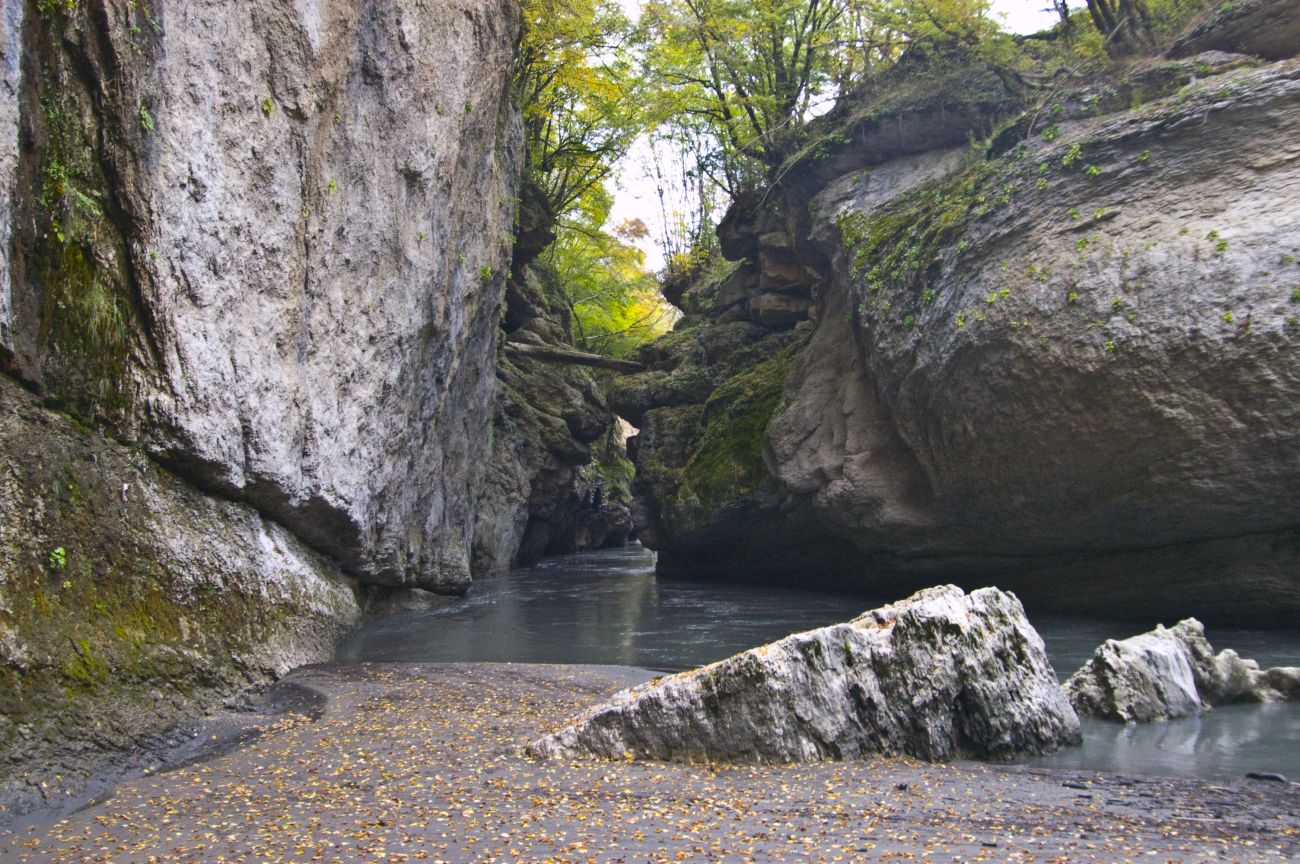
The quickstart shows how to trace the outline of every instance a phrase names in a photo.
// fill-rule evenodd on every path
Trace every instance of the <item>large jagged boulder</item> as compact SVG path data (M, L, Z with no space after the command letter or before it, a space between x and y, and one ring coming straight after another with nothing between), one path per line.
M967 594L952 585L923 590L905 600L869 612L852 621L794 635L702 668L658 680L624 691L568 727L530 744L528 751L533 756L585 756L666 760L774 762L854 758L872 754L907 754L930 760L972 757L998 759L1059 749L1080 743L1079 722L1058 685L1040 639L1014 596L990 587Z
M1212 706L1232 703L1282 701L1300 694L1300 668L1283 666L1262 671L1254 660L1244 659L1228 648L1216 654L1204 634L1204 626L1195 619L1185 619L1171 628L1162 627L1124 640L1107 640L1084 666L1063 685L1078 714L1131 723L1139 723L1197 715Z

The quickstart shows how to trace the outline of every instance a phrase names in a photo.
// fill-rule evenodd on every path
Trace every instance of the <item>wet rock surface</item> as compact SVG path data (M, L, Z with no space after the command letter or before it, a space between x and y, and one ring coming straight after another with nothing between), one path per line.
M586 756L687 761L781 762L857 758L875 753L906 754L930 760L970 757L1004 759L1071 746L1080 742L1079 722L1060 690L1038 634L1030 626L1017 599L993 588L966 593L945 585L867 613L851 622L797 634L717 663L630 689L562 730L530 744L529 754L548 757Z
M1189 862L1208 860L1255 862L1286 860L1300 854L1295 786L1266 782L1215 783L959 763L931 766L900 758L763 767L523 759L519 746L592 703L651 675L643 670L491 664L396 664L302 669L287 679L329 698L318 721L292 715L246 746L173 772L123 782L110 800L59 823L0 840L8 859L18 862L71 862L105 856L114 860L209 861L320 855L331 861L360 862L388 856L473 863L491 858L663 861L737 858L763 862L859 860L889 856L1002 860L1031 859L1110 863L1126 857Z
M1121 640L1108 640L1082 668L1073 674L1064 686L1078 714L1131 723L1140 723L1191 716L1218 705L1248 702L1284 701L1300 695L1300 667L1277 667L1261 670L1256 661L1239 657L1231 648L1215 654L1199 621L1189 618L1168 629L1160 625L1153 631Z

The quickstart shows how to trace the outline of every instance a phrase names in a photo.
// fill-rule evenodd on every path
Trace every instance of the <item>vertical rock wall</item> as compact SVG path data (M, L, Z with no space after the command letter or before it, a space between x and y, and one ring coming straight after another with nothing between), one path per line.
M512 2L352 3L99 2L30 11L23 27L21 149L14 192L15 253L8 262L12 301L4 314L10 370L81 414L110 416L120 434L141 440L160 461L209 490L252 503L366 581L458 591L468 584L473 502L488 450L497 321L510 249L521 140L508 89L519 17Z
M10 803L18 773L36 766L70 786L106 750L130 746L205 707L301 663L323 660L359 615L357 582L461 591L468 585L475 512L489 460L499 324L512 242L522 138L510 87L520 18L514 0L278 0L262 3L209 0L0 0L0 758L0 798Z
M1296 133L1300 117L1300 64L1212 52L1191 59L1153 62L1059 98L1041 117L1010 100L969 103L966 90L913 81L917 104L899 107L888 92L840 106L782 171L763 208L738 201L719 230L723 253L740 263L730 276L706 275L679 293L688 324L641 352L651 370L619 380L611 401L643 430L637 449L638 499L648 543L660 551L659 570L687 576L824 583L888 594L945 580L1010 588L1041 609L1211 618L1256 626L1291 626L1297 610L1297 338L1300 332ZM805 338L786 361L750 332L775 305L753 303L791 271L784 248L817 271Z

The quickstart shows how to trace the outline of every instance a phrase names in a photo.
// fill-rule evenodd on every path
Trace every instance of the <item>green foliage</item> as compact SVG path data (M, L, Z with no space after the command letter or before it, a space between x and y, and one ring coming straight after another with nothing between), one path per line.
M833 96L852 90L891 68L908 47L946 50L988 48L996 43L996 27L987 16L987 0L904 0L894 3L860 0L653 0L644 7L642 23L650 38L647 63L658 94L655 110L660 121L690 126L695 137L711 140L715 146L698 167L733 196L757 184L803 144L806 126ZM829 154L830 141L811 146L810 159Z
M516 87L524 118L526 148L532 176L545 193L554 213L562 215L578 205L583 196L608 180L614 163L622 156L645 125L640 96L640 82L630 53L632 30L620 6L612 0L525 0L523 7L525 31L516 62Z
M635 221L618 226L612 233L604 229L612 199L601 187L583 198L585 206L557 225L557 238L543 256L558 281L571 314L572 335L575 346L583 350L615 356L627 356L640 344L667 331L673 320L673 309L662 299L654 276L644 270L644 254L631 242L645 237L645 225Z
M606 186L614 166L645 126L641 79L634 68L632 28L620 6L612 0L526 0L524 7L525 32L516 66L516 85L523 111L530 174L556 218L556 239L542 256L558 281L570 315L574 345L584 350L622 356L671 324L670 309L663 301L651 276L644 271L644 255L631 243L646 236L643 223L630 223L609 231L607 225L612 198Z
M261 101L260 106L261 110L265 117L269 118L273 115L275 108L275 102L269 97L264 97Z
M61 569L65 567L67 562L67 556L65 548L61 546L53 549L49 554L49 565L51 569Z

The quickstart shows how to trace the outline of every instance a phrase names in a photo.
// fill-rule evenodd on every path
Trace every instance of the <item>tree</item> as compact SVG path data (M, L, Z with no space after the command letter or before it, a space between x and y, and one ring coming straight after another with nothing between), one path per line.
M644 125L631 49L632 28L617 3L606 0L526 0L523 7L525 30L516 65L516 88L524 117L525 139L531 173L547 196L553 212L562 214L571 209L588 190L603 183Z
M1140 48L1153 46L1152 20L1142 0L1086 0L1088 12L1096 28L1106 40L1107 51L1113 55L1130 53Z
M703 120L733 159L752 159L769 166L781 163L812 105L812 101L828 84L840 34L838 27L850 7L850 0L653 0L643 9L642 25L657 35L647 56L653 79L671 96L659 106L662 117L678 114ZM726 166L724 174L729 184L741 179L735 165Z
M582 350L618 357L626 356L640 343L659 335L670 327L675 312L660 295L655 277L644 269L644 254L631 242L645 237L649 230L637 220L625 221L611 232L604 230L612 199L602 188L584 197L584 207L574 211L561 226L555 241L542 256L562 290L571 314L573 344Z

